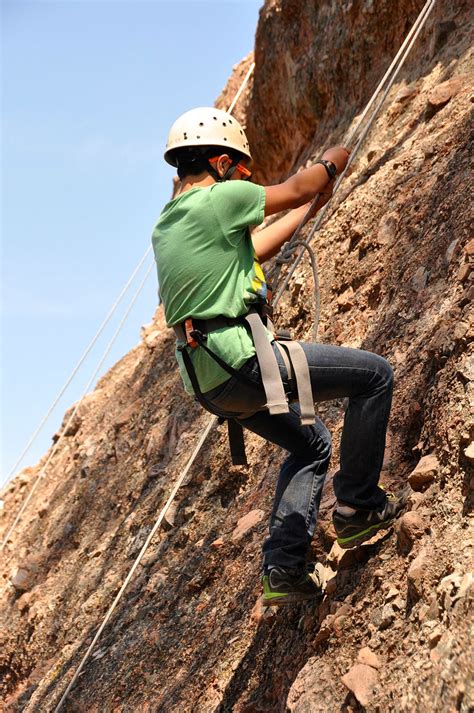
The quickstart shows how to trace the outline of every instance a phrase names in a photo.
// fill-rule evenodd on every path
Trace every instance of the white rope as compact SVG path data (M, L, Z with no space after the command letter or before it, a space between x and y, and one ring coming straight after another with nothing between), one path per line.
M7 478L6 484L10 481L16 470L33 444L58 403L83 363L112 317L126 292L140 269L152 248L151 244L130 276L122 290L111 307L109 312L98 329L95 335L89 344L65 383L62 387L37 428L30 438L27 444L11 470Z
M320 211L308 236L305 241L309 244L315 233L320 227L328 209L342 181L354 160L360 147L365 139L401 69L436 2L436 0L430 0L421 12L415 23L417 27L404 51L403 55L380 100L376 106L366 126L362 132L352 151L345 168L336 181L331 198ZM281 288L279 290L275 298L274 305L278 302L287 286L296 268L299 264L305 251L301 250L290 269ZM361 127L361 122L359 122L357 127ZM351 136L354 137L354 132L351 132Z
M357 123L353 130L349 132L345 140L349 146L351 145L355 135L357 134L367 114L371 108L376 98L398 61L403 52L421 23L425 21L425 14L432 4L432 0L428 0L420 12L416 20L398 51L393 60L365 108Z
M255 67L255 61L250 66L248 71L241 85L232 102L227 111L231 113L240 97Z
M45 476L46 469L57 451L60 444L73 421L84 398L99 372L131 311L154 266L154 261L147 270L143 279L133 297L112 338L107 346L105 351L100 361L89 380L79 400L76 404L71 414L58 439L54 445L44 465L35 480L21 508L3 540L0 550L3 550L6 545L22 515L29 503L40 482Z
M81 661L69 684L54 711L56 713L60 710L74 684L81 672L93 649L98 640L111 617L149 545L160 525L180 487L198 455L209 433L217 421L217 416L212 416L198 442L194 451L176 482L174 487L165 505L161 511L140 552L133 564L130 570L99 628Z
M398 61L414 34L425 20L427 12L431 11L433 0L428 0L425 4L390 65L372 95L357 123L353 129L349 131L343 142L345 146L351 146L355 136L359 133L365 118ZM321 194L317 194L314 198L310 207L300 222L291 238L283 247L274 264L268 274L274 288L278 282L282 265L289 262L296 248L294 244L299 237L300 232L308 220L308 215L314 210ZM329 206L322 209L318 214L313 233L317 230ZM333 197L336 192L350 164L349 164L343 174L338 180L333 191ZM351 164L355 158L353 154L350 159ZM278 299L282 296L278 293Z
M208 435L219 419L213 415L210 419L195 448L184 470L179 477L167 501L130 570L91 643L53 713L58 713L87 661L94 647L111 617L156 532L160 526L163 519L181 485L199 453ZM309 249L309 241L314 232L315 228L308 239L300 241L303 249L298 257L302 255L304 248ZM377 114L394 80L393 79L374 113ZM368 132L367 128L354 150L357 151ZM254 65L252 66L243 82L247 82ZM418 35L422 25L414 36L408 51ZM436 0L430 0L430 12ZM276 304L281 295L281 291L274 300ZM235 99L228 111L230 112L235 104ZM369 123L369 129L375 117L374 115ZM242 87L235 97L240 96ZM406 53L402 60L402 65L407 55ZM381 82L376 91L380 91ZM345 172L339 176L341 180ZM368 113L365 109L363 116ZM375 100L373 95L371 102ZM314 256L310 254L312 261ZM315 270L315 262L312 266ZM359 121L358 126L363 122ZM355 130L352 135L356 134Z

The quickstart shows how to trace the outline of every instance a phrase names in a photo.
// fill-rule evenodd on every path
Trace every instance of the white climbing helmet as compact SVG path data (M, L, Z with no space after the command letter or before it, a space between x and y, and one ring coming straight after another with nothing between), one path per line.
M183 114L175 121L170 130L164 156L165 160L174 167L177 163L173 157L173 150L184 147L207 146L216 146L234 149L251 159L248 141L244 131L239 123L231 114L213 107L199 107L191 110Z

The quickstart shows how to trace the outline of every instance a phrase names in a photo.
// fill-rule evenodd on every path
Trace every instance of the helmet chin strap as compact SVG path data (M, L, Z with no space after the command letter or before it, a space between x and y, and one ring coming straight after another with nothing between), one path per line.
M223 182L229 180L232 176L236 169L237 164L231 165L223 176L220 176L217 170L213 167L211 163L209 163L208 171L213 178L218 182Z

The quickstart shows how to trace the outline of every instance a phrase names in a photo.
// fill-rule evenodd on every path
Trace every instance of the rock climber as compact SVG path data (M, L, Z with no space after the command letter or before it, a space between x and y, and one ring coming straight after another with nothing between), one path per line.
M270 415L262 378L262 369L245 315L256 310L264 319L268 290L261 264L276 255L304 217L316 194L321 194L312 214L323 206L332 194L335 176L343 170L350 154L343 146L330 147L314 165L295 174L280 184L264 186L251 182L252 158L245 131L233 116L214 107L189 110L175 121L170 131L164 159L176 168L181 184L174 198L165 205L153 232L152 240L157 264L159 288L167 322L177 333L177 359L186 391L197 396L209 411L225 416L289 452L279 473L267 537L263 545L263 605L279 605L321 597L322 582L306 563L331 454L331 437L325 425L318 417L312 425L301 425L301 412L292 366L284 359L271 331L266 331L266 340L270 342L288 404L285 412ZM391 524L406 504L408 490L389 496L379 485L392 396L393 372L386 359L366 351L332 345L300 342L308 364L313 403L348 397L340 448L340 466L332 481L338 503L332 517L338 543L344 548L355 547ZM266 217L288 210L284 217L259 230L254 230Z

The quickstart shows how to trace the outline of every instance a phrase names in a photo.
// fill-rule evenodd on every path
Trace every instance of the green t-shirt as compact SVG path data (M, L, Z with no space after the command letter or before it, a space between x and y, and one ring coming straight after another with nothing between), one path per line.
M153 231L152 240L157 265L160 294L164 306L166 321L170 327L183 321L187 318L208 319L219 316L236 317L248 312L249 306L265 299L267 290L264 274L252 245L249 226L260 224L264 220L265 192L263 187L244 181L227 181L204 188L196 187L180 195L166 204ZM253 342L245 326L239 324L214 331L208 335L207 346L235 369L240 368L255 352ZM188 348L203 393L228 380L229 376L202 348ZM194 393L185 369L181 355L177 350L177 358L186 391Z

